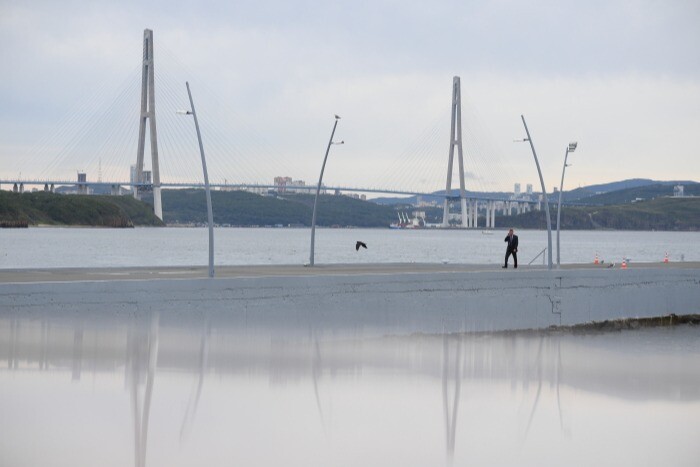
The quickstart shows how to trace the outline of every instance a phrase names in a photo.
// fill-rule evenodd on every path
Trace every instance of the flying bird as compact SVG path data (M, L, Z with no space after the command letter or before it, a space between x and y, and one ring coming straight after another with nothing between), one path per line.
M367 249L367 245L363 242L361 241L357 241L356 244L356 251L359 251L360 247Z

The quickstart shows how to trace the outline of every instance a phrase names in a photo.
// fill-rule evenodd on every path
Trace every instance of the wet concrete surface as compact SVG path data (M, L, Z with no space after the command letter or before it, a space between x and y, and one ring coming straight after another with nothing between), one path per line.
M511 267L503 269L499 265L425 263L380 263L378 264L318 264L312 267L297 265L216 266L215 278L258 277L278 277L348 275L388 275L467 272L491 272L518 273L547 270L545 266L523 265L516 269ZM175 267L140 267L92 268L0 269L0 283L64 282L85 281L99 281L206 278L208 273L207 266ZM626 269L700 269L700 262L660 263L629 263ZM621 269L620 264L611 265L586 263L561 265L562 270L598 270Z
M137 316L97 308L92 313L48 312L30 316L0 311L0 465L111 466L312 466L597 465L696 465L700 407L700 327L687 325L582 335L453 335L441 334L368 337L363 329L351 325L313 323L301 329L274 329L195 309L185 315L153 312Z

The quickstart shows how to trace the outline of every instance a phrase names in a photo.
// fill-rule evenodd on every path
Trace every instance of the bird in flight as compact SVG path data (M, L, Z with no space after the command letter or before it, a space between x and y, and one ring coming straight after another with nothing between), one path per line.
M367 249L367 245L363 242L361 241L357 241L355 247L357 252L362 246L362 248Z

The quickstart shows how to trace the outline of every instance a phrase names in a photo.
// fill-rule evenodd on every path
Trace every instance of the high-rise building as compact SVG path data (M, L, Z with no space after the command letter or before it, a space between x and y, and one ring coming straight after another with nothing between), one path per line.
M528 195L532 195L533 193L533 185L531 184L527 184L526 187L526 192Z
M88 186L84 184L77 186L77 192L80 194L86 194L88 193L87 188L88 190ZM80 183L85 183L86 181L86 173L84 173L78 172L77 177L77 181Z
M516 197L520 195L521 193L521 184L519 183L515 183L514 186L514 194Z
M278 176L274 178L274 184L276 187L278 192L282 193L287 191L286 187L288 186L286 185L292 185L292 179L291 177L283 176Z

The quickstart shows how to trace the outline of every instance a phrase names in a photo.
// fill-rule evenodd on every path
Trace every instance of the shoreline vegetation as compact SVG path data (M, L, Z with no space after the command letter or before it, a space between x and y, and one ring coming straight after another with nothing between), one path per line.
M132 228L136 225L165 225L153 213L152 208L146 204L131 197L125 196L90 195L63 195L46 192L18 193L0 191L0 223L24 223L32 227L40 225L55 226L82 226L116 228Z
M98 195L68 195L43 192L19 193L0 191L0 228L21 228L47 226L125 228L140 226L196 227L206 225L206 203L203 189L163 190L164 222L155 216L149 199L140 202L129 195L118 196ZM700 197L673 198L660 197L634 203L597 206L563 206L562 211L562 230L700 231ZM283 193L273 196L264 196L242 191L213 191L214 223L220 227L269 227L304 228L310 226L314 195ZM342 228L386 228L398 219L398 212L424 211L427 223L432 224L441 222L442 207L416 208L404 205L383 205L350 197L327 194L319 197L318 226ZM498 212L496 216L496 230L508 227L537 230L547 229L545 211L531 211L519 215L505 216ZM556 206L550 206L554 223L556 218ZM485 217L479 217L479 225L485 225Z

